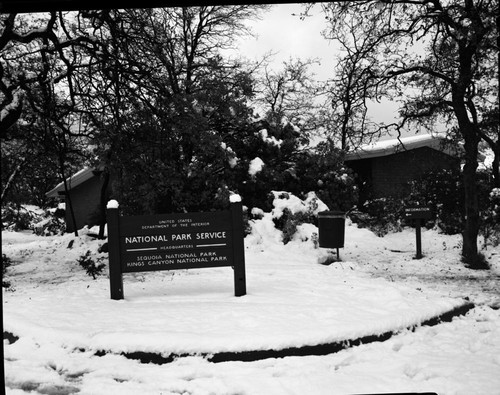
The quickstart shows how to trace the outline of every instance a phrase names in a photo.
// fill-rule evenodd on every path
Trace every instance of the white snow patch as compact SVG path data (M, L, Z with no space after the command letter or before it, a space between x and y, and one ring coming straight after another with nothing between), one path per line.
M249 175L254 176L262 170L264 166L264 162L258 157L256 157L250 162L248 171Z
M279 139L281 140L275 139L277 138L273 136L269 136L268 133L267 129L262 129L258 132L262 139L262 140L268 144L274 145L279 147L282 145L283 141L283 140Z

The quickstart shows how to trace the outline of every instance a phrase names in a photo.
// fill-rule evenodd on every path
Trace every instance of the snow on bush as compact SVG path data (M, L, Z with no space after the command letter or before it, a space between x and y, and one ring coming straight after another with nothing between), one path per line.
M268 143L269 144L274 145L278 147L280 147L283 142L283 140L279 140L272 136L269 137L267 129L261 129L258 133L264 142Z
M305 200L302 200L296 196L288 192L282 191L272 191L272 195L274 196L273 205L274 209L272 211L274 218L280 218L282 215L284 210L287 209L293 214L300 213L308 213L317 216L318 212L328 210L328 206L321 201L314 192L309 192L307 195Z
M227 146L227 144L223 142L221 142L221 148L228 153L228 162L231 168L234 168L237 164L239 160L232 148Z
M500 245L500 188L493 188L489 195L489 205L487 209L482 212L482 227L481 232L484 237L486 247L489 245L494 247Z
M314 242L317 238L317 228L315 224L318 212L328 210L328 207L318 198L314 192L309 192L304 200L303 200L291 193L283 191L272 191L273 199L273 208L270 213L265 213L259 209L252 209L251 214L259 219L251 221L251 233L247 240L253 244L261 244L267 241L275 243L280 242L286 244L293 240L298 241L305 242L310 240Z
M64 209L59 208L52 208L45 210L33 205L23 205L7 204L2 209L2 228L14 232L25 230L32 230L35 234L43 236L62 234L65 232Z
M263 210L259 208L255 207L253 207L251 211L251 214L254 218L261 219L264 215L265 214Z
M250 162L249 167L248 173L253 177L263 169L264 163L259 157L256 157Z

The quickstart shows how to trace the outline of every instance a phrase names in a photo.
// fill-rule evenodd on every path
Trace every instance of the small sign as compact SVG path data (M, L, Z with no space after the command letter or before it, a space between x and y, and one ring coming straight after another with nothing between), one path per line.
M231 266L234 270L235 296L241 296L246 294L242 207L241 202L232 202L230 210L214 212L184 213L142 216L119 216L117 207L109 207L107 212L108 222L109 261L111 294L111 299L124 299L122 273Z
M430 207L424 206L414 206L410 207L405 207L405 219L412 219L416 221L416 254L415 259L420 259L424 256L422 255L421 238L421 223L423 219L428 219L432 218L432 213Z
M406 207L405 210L405 218L408 219L428 219L432 218L432 214L431 209L430 207L422 206L413 206L411 207Z

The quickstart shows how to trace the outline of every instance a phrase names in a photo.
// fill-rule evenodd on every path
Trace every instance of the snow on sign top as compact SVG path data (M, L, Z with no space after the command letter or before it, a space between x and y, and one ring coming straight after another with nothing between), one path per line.
M108 201L107 205L107 209L117 209L119 207L119 203L115 200L112 200Z

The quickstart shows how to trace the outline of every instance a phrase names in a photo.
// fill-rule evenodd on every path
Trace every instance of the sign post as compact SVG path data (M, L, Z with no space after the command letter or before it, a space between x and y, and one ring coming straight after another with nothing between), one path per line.
M246 294L246 277L245 268L244 245L244 227L242 213L242 205L241 200L237 202L232 202L230 210L231 214L233 237L233 261L235 296L242 296Z
M420 259L422 258L421 239L421 219L417 217L416 222L416 259Z
M118 205L114 200L108 203L107 211L109 258L109 270L111 298L116 300L123 299L123 273L136 272L231 266L234 271L234 282L235 296L242 296L246 294L246 286L242 205L240 199L232 199L230 210L214 212L184 213L138 216L119 216Z
M118 207L118 204L112 204L108 203L107 212L108 245L109 265L109 273L110 285L111 299L119 300L124 298L123 291L123 284L122 273L120 263L120 251L119 247L120 243L120 219Z
M421 229L422 219L430 219L432 216L430 208L425 206L414 206L405 208L405 219L414 219L416 222L416 254L415 259L420 259L424 256L422 255L421 240Z

